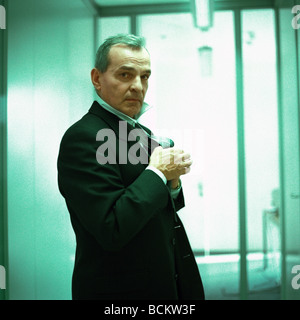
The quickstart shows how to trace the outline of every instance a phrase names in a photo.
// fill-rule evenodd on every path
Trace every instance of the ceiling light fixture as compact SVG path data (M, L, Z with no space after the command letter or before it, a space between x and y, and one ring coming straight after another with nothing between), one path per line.
M202 30L202 31L206 31L212 27L213 25L214 2L213 0L190 0L191 2L192 13L195 27L196 27Z

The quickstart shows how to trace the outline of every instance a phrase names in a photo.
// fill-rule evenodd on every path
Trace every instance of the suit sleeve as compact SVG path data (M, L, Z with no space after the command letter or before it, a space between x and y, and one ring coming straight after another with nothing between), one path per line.
M171 195L174 207L174 209L176 212L183 208L185 205L183 193L182 188L182 186L179 193L175 198L172 197L172 193ZM150 136L153 135L153 132L148 128L140 124L140 125ZM151 142L154 142L152 148L152 153L154 149L154 148L160 145L157 142L153 141ZM169 190L171 193L170 189L171 190L169 186Z
M58 160L58 178L59 188L67 203L87 231L93 235L104 250L119 250L124 246L163 208L167 205L169 198L169 192L159 176L149 170L143 170L129 186L125 187L121 175L119 164L110 164L100 165L96 159L96 151L100 143L96 144L95 137L85 128L76 129L76 133L71 130L65 134L62 140Z

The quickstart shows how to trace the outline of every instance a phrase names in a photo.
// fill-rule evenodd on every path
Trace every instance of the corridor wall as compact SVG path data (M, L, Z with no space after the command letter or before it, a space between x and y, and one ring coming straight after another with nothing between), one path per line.
M74 238L65 204L58 190L56 164L60 140L65 130L88 110L93 100L93 90L89 77L93 62L93 18L81 0L48 1L30 0L11 0L7 9L8 19L8 95L7 99L8 151L8 265L8 299L69 299L71 295L71 278L74 256Z

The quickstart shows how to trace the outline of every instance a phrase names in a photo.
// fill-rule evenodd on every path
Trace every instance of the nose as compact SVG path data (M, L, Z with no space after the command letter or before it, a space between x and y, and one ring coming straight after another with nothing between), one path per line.
M138 92L142 92L143 90L143 84L141 78L138 76L134 78L130 86L130 90L133 91Z

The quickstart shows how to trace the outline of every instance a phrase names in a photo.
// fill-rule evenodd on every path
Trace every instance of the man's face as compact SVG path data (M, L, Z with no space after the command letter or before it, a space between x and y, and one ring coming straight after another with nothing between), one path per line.
M122 44L111 47L109 54L109 64L107 69L103 74L97 70L94 72L99 72L99 87L95 86L97 92L102 99L114 108L131 117L133 117L140 112L148 87L148 82L151 72L149 55L146 49L134 50Z

